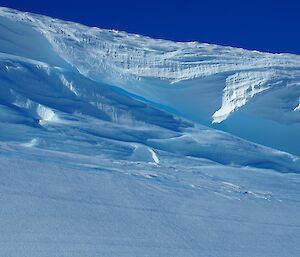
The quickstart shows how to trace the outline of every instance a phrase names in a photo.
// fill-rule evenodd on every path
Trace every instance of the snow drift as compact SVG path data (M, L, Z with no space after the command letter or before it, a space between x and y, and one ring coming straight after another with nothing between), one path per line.
M270 54L199 43L178 43L119 32L88 27L43 16L1 8L0 17L0 256L62 256L197 256L201 254L205 256L299 256L299 186L300 158L290 153L297 153L299 136L300 57L287 54ZM273 146L288 152L280 151L266 146ZM253 141L242 139L236 134Z

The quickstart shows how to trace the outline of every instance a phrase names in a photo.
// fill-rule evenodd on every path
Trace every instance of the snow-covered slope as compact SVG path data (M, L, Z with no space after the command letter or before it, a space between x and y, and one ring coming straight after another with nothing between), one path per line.
M19 22L8 30L2 27L1 34L10 37L15 25L18 31L24 31L21 35L12 35L16 39L21 39L30 26L43 35L43 46L50 43L56 53L51 59L52 64L61 62L57 56L71 65L85 76L93 80L115 85L155 103L159 105L164 105L166 109L207 125L227 131L255 142L260 143L299 155L300 125L299 105L300 97L300 56L285 54L271 54L193 42L189 43L178 43L162 40L156 40L149 38L117 31L103 30L96 28L89 28L82 25L31 14L17 12L7 9L1 9L0 14L3 18ZM20 44L18 50L23 56L41 60L47 57L47 64L50 60L47 56L37 56L36 44L26 45ZM15 50L16 45L12 46L6 41L2 46L2 51L10 52ZM289 134L293 137L292 143ZM270 131L274 131L274 137Z
M0 256L65 256L250 256L300 256L298 241L300 235L299 204L300 158L294 155L257 144L207 126L212 122L231 121L232 130L239 129L238 122L276 129L282 133L295 131L298 136L299 82L299 57L290 55L275 55L198 43L177 43L83 26L42 16L0 8L0 238ZM296 145L298 138L293 138L293 143L280 145L292 151L290 145ZM268 121L288 124L284 129ZM255 141L259 141L259 131L252 131ZM270 138L277 139L268 132Z
M274 168L283 172L287 171L300 172L300 161L298 157L261 146L243 140L226 133L218 131L177 118L114 90L107 85L92 81L75 71L50 65L34 60L7 54L0 54L0 82L1 94L0 99L1 117L0 139L4 141L15 141L25 144L35 142L35 146L51 149L84 153L83 146L90 154L98 152L102 154L108 153L111 158L121 158L130 159L136 150L136 143L148 146L150 152L155 149L179 154L183 156L187 155L196 157L207 158L218 163L236 165L248 165L258 167Z
M143 163L116 161L94 154L87 156L0 143L0 228L0 255L12 257L51 257L55 256L72 257L113 257L117 256L162 257L195 257L202 256L225 257L265 257L300 256L299 240L300 232L299 175L279 173L265 170L227 167L198 159L164 155L164 161L158 165Z

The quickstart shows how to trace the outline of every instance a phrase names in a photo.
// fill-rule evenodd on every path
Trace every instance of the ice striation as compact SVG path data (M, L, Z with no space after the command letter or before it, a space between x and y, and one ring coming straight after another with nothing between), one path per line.
M178 43L110 30L104 30L0 7L0 256L49 257L118 256L165 257L200 256L249 257L300 256L299 240L300 232L299 212L300 208L300 157L287 152L297 152L299 137L299 56L284 54L270 54L199 43ZM259 144L259 139L267 137L285 152ZM254 136L250 141L237 137L242 132L245 139Z
M272 79L276 78L276 72L240 72L228 77L226 80L226 86L223 91L223 95L222 104L221 108L213 114L213 122L217 123L221 122L226 119L230 114L246 104L248 101L256 95L266 90L270 89L271 85L276 85L271 83Z
M220 122L260 92L264 92L266 87L270 87L270 94L278 89L278 83L282 87L299 87L300 67L300 56L288 54L272 54L202 43L192 42L175 42L153 39L146 37L113 30L107 30L87 27L79 24L67 22L47 17L26 13L17 12L6 8L1 8L1 16L22 22L29 25L44 35L58 54L65 60L83 74L92 79L122 86L130 91L130 83L140 84L140 80L150 78L168 82L171 87L185 86L190 80L201 87L201 79L213 76L222 76L223 100L217 104L213 118L213 122ZM228 98L228 91L232 91L233 96L238 94L238 98ZM299 98L298 89L292 101ZM222 112L222 119L217 115ZM230 101L231 108L227 107ZM230 85L235 83L239 85Z
M300 56L288 54L273 54L195 42L176 42L161 40L114 30L108 30L87 27L83 25L28 13L24 13L1 7L0 13L1 19L17 24L8 26L15 27L25 35L29 27L36 32L31 31L31 39L37 40L43 51L36 52L33 44L28 45L21 35L15 34L4 25L2 29L2 52L10 53L13 48L16 55L48 63L40 69L47 69L47 65L62 67L78 71L84 76L97 82L102 82L116 87L148 101L160 108L203 124L220 129L252 141L299 155L300 150L290 143L288 139L280 140L276 137L272 139L266 136L265 127L268 131L272 127L282 135L295 134L300 127L300 118L298 110L300 91ZM246 129L239 124L238 120L245 120L245 124L254 121L257 125L254 133ZM62 76L62 81L74 94L78 94L74 86ZM12 47L6 38L12 38L18 40L19 44ZM50 44L54 54L47 53ZM288 124L294 124L291 128ZM40 52L46 53L41 56Z

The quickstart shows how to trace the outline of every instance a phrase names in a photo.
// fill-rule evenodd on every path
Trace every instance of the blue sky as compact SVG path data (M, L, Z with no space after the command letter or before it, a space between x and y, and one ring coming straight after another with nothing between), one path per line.
M203 1L189 0L179 1L175 0L129 1L110 0L104 1L95 0L75 1L53 0L49 1L31 0L0 0L1 5L22 10L43 14L67 20L76 21L88 25L104 28L112 28L145 35L157 38L162 38L180 41L196 41L220 44L272 52L287 52L300 54L300 0L254 0L250 1L240 0L231 0L223 1L209 0Z

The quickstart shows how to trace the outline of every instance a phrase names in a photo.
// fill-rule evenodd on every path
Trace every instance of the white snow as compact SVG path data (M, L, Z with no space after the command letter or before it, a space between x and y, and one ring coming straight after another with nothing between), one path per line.
M157 164L159 164L159 159L157 155L154 150L148 147L142 145L138 145L136 144L135 143L133 152L130 158L131 161L142 162L149 162L149 163L153 162Z
M193 42L178 43L129 34L124 32L100 29L0 7L0 252L0 256L20 257L147 256L230 256L249 257L300 256L299 238L300 234L299 204L300 188L300 157L258 144L263 136L278 142L279 148L289 151L297 147L300 136L298 127L300 119L297 105L300 97L300 57L287 54L271 54ZM242 131L245 137L255 135L252 142L213 128L223 124L228 125L228 131Z
M29 147L33 147L38 145L39 141L39 139L37 138L33 138L33 139L26 143L21 144L22 146Z
M300 110L300 100L299 100L299 105L297 107L294 108L294 111L299 111ZM300 99L300 98L299 98Z
M9 144L1 144L0 149L0 202L1 206L0 217L0 253L4 256L46 257L55 256L73 257L92 256L162 256L239 256L248 257L298 256L300 227L299 214L299 176L294 174L282 174L266 170L228 167L199 160L174 156L164 156L165 160L158 165L143 163L114 161L98 156L88 156L29 148L24 149L20 146Z
M37 108L37 114L39 115L41 122L46 122L53 121L57 120L57 117L55 113L49 108L40 104L39 104Z
M300 56L288 54L273 54L195 42L175 42L164 40L158 40L119 31L91 28L75 23L67 22L43 16L19 12L5 8L1 8L0 13L2 23L6 23L1 32L4 36L23 43L16 46L11 44L7 41L1 45L2 52L9 53L39 61L55 66L78 71L86 77L95 81L114 85L149 101L170 112L181 115L210 127L216 127L255 142L300 155L300 150L296 150L288 138L282 140L278 137L269 138L264 131L272 129L267 125L272 121L273 130L284 135L293 134L300 130L300 118L294 104L300 98ZM255 133L251 130L246 129L236 122L234 117L251 122L252 118L258 124L255 129ZM67 80L64 84L76 95L78 91L71 81ZM23 33L13 34L10 30L4 29L8 26ZM30 35L31 39L30 43L20 35ZM35 45L40 45L40 51L36 51ZM295 136L299 139L296 143L300 144L300 135ZM285 124L294 124L294 126L285 126Z
M74 86L72 81L70 82L66 79L64 75L62 74L60 77L61 81L63 84L64 85L72 92L77 96L79 95Z
M150 148L149 150L151 154L153 161L157 164L161 163L160 162L158 157L154 150Z
M226 79L226 86L224 89L222 104L221 108L213 114L213 123L219 123L226 119L230 114L246 104L247 102L257 94L271 88L270 84L266 84L273 78L277 75L272 72L244 72L242 73L237 73L231 76Z

